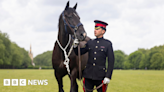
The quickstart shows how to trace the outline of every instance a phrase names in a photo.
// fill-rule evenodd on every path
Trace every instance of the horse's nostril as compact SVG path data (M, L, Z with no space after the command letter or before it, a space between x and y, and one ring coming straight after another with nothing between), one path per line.
M86 33L85 32L82 34L85 38L86 37Z
M79 37L79 38L82 42L86 37L87 36L85 32L83 33L81 33Z

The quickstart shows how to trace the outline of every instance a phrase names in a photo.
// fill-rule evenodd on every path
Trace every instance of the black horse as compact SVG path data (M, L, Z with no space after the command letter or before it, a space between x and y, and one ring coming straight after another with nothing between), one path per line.
M58 37L53 50L52 60L52 64L54 69L54 73L56 78L58 82L59 92L64 92L63 88L63 84L62 77L63 77L68 74L71 81L71 87L70 92L78 92L78 86L76 80L76 78L82 77L80 75L79 77L79 72L82 72L80 71L79 70L79 59L74 52L75 51L72 51L73 38L77 38L80 42L80 46L81 46L87 42L84 42L89 40L88 36L87 38L86 35L86 34L82 24L81 25L80 18L75 10L76 10L77 4L72 8L69 7L69 1L68 1L66 6L65 9L60 16L59 20L58 29L59 27ZM83 70L84 69L87 62L88 56L87 52L86 54L82 55L81 58L81 70ZM64 63L65 61L69 62L68 71L65 64ZM69 72L69 68L70 70L70 75ZM65 49L65 53L64 51Z

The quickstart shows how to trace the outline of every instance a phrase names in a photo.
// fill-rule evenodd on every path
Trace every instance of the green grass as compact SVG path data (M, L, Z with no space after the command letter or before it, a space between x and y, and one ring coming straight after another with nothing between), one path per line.
M58 85L56 80L54 76L54 71L52 70L32 70L20 69L22 70L14 69L15 70L9 69L0 69L0 92L58 92ZM164 92L164 71L147 70L114 70L111 82L109 83L107 92ZM47 79L48 81L48 85L36 85L18 86L3 86L3 79L27 79L32 80L37 79L42 80ZM70 81L67 75L63 78L64 88L65 92L70 92ZM80 84L78 80L79 88L79 92L83 92L81 84ZM93 92L98 92L96 91L95 91Z

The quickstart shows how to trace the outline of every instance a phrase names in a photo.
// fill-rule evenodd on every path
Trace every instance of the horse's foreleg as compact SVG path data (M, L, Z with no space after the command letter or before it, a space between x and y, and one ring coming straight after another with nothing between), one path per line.
M77 75L77 70L75 69L74 68L71 72L70 78L71 80L71 88L70 92L78 92L78 86L76 81Z
M57 73L57 70L56 72L54 71L56 79L57 79L58 84L59 92L64 92L63 88L63 84L62 77L61 75Z

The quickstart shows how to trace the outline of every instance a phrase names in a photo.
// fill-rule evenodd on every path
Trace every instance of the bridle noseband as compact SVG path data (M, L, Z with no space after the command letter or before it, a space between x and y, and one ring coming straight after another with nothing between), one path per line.
M66 33L68 33L67 29L67 25L72 31L73 30L75 38L77 38L76 33L77 29L78 31L79 26L82 26L82 23L81 22L74 26L74 25L69 24L67 20L66 21L64 14L64 10L62 13L62 18L64 22L65 29ZM74 29L72 29L72 28L73 28Z

